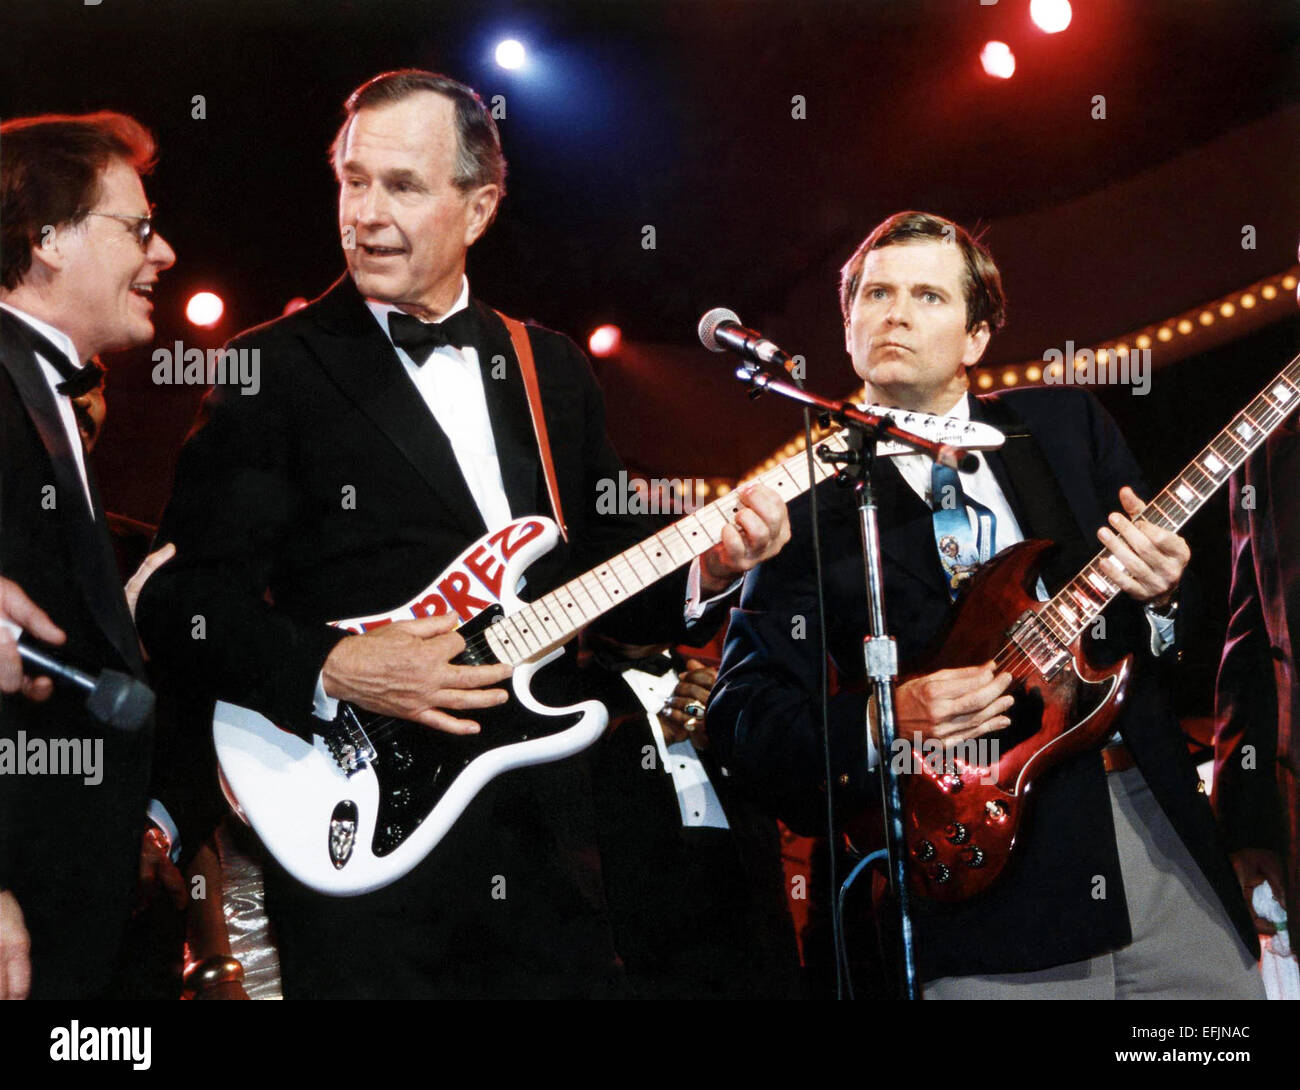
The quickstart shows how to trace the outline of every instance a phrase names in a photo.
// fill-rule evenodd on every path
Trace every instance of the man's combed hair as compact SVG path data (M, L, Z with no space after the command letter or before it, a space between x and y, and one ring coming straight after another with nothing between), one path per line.
M857 294L866 257L869 252L889 246L924 240L947 242L959 246L964 260L963 289L967 314L966 329L971 333L982 323L987 322L991 333L1005 325L1006 305L999 271L990 253L980 240L952 221L929 213L906 211L891 216L877 226L858 247L841 271L840 301L843 318L847 324Z
M98 201L102 173L115 160L124 161L143 176L154 166L156 146L153 136L139 122L123 114L106 111L83 115L46 115L11 120L0 125L0 282L7 291L18 287L32 265L32 247L42 244L44 228L79 224Z
M336 176L341 176L343 148L350 123L360 110L400 102L419 92L431 92L450 99L454 104L458 151L452 183L463 191L490 184L496 185L504 198L507 168L496 124L485 104L473 89L446 76L420 69L402 69L378 75L357 88L345 102L345 119L330 148L330 157Z

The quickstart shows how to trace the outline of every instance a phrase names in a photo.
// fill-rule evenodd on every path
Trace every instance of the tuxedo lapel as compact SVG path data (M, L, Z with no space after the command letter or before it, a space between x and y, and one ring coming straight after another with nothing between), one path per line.
M904 479L891 458L884 458L877 462L876 481L882 552L892 563L903 568L940 593L947 594L947 582L939 562L933 527L933 514L927 505Z
M347 274L343 276L315 306L316 327L306 335L318 358L336 383L409 462L451 512L471 540L485 535L486 526L465 480L447 436L432 415L394 350Z
M539 482L541 475L541 465L521 370L505 326L497 314L476 300L471 300L480 337L477 347L482 378L502 479L512 516L516 518L550 511L540 504Z
M998 483L1025 537L1032 537L1033 533L1028 521L1026 511L1007 464L1008 455L1014 460L1015 455L1011 453L1018 441L1015 435L1007 432L1003 421L990 419L990 414L986 412L985 403L978 397L968 396L971 420L998 426L1008 436L1007 443L999 449L981 453Z
M9 373L42 442L53 469L56 508L74 561L72 567L93 616L124 662L138 676L143 676L143 663L104 518L104 511L90 461L86 459L86 472L94 509L88 506L77 465L53 395L45 381L33 347L26 336L21 321L0 310L0 360Z

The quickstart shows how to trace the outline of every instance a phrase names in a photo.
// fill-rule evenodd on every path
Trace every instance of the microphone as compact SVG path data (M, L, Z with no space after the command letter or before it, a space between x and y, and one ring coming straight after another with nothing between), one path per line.
M711 351L719 353L730 350L749 360L768 365L776 364L789 371L793 365L791 357L775 344L756 331L742 326L735 312L719 306L705 313L699 321L698 334L703 346Z
M0 625L14 635L22 660L62 683L87 692L86 710L99 722L123 732L137 731L154 712L155 695L149 687L132 676L106 668L96 677L66 664L20 639L22 630L10 621L0 618Z

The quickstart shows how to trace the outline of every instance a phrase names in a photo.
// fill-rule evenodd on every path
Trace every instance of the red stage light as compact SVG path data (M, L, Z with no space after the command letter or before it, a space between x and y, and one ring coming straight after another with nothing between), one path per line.
M287 302L282 312L282 316L287 316L306 306L308 301L303 297L295 297Z
M617 352L621 344L621 331L618 326L610 324L598 326L589 336L588 344L591 354L597 357L608 357Z
M991 76L1003 79L1010 79L1015 69L1015 58L1009 46L1001 41L992 40L987 42L980 54L980 61L986 73Z
M192 295L186 304L186 316L192 324L202 327L212 327L220 321L224 311L224 303L219 296L211 292L204 291Z
M1030 9L1031 20L1045 33L1057 33L1067 28L1072 18L1072 10L1069 0L1031 0Z

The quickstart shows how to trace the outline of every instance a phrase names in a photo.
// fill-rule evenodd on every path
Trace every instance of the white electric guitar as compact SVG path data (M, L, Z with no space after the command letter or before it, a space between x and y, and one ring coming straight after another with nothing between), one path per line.
M332 723L319 720L310 743L252 711L223 701L216 704L213 727L223 789L234 810L253 827L274 857L292 876L321 893L344 896L373 891L407 874L434 848L483 786L504 771L569 757L595 742L608 724L605 707L593 699L555 708L541 703L532 692L533 679L581 628L715 545L739 508L735 496L725 496L532 602L521 601L514 591L531 562L554 547L559 533L550 518L521 518L472 544L415 599L389 612L335 622L336 626L358 634L388 623L452 612L467 646L458 663L509 663L515 670L506 685L511 699L497 708L471 713L482 729L478 735L453 735L342 703ZM986 450L1002 446L1003 434L986 424L891 410L899 424L951 445ZM808 463L801 453L756 478L788 501L808 489ZM816 481L830 477L835 467L815 459ZM839 452L847 448L842 432L821 443Z

